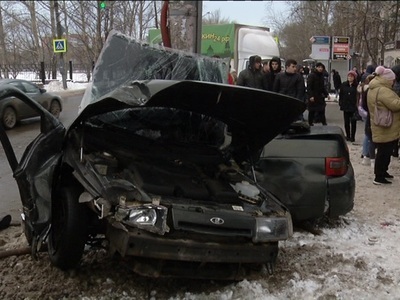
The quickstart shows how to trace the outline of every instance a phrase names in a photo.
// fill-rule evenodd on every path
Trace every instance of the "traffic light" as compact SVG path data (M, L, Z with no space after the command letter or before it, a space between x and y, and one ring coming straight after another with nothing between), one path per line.
M100 4L100 9L106 9L106 1L101 1Z

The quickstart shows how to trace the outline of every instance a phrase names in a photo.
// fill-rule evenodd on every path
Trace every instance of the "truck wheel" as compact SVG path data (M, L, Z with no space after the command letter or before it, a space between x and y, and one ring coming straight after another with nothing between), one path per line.
M3 112L2 119L3 125L5 129L11 129L15 127L17 122L17 116L16 111L11 107L9 106L5 108Z
M81 191L77 188L72 186L67 186L60 189L52 203L52 220L51 227L48 238L48 252L52 263L57 267L63 270L71 269L78 265L82 256L87 238L87 225L86 206L77 202Z
M52 100L51 104L50 105L49 112L54 116L57 118L59 118L61 111L61 105L59 101L57 100Z

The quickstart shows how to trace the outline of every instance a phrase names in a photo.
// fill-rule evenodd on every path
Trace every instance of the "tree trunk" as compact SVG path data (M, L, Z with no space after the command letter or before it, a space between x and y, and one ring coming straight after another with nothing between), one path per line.
M3 24L3 20L1 3L0 1L0 36L1 58L1 62L3 65L7 65L8 63L6 45L5 38L5 34ZM4 68L4 72L3 77L6 78L9 76L7 68Z

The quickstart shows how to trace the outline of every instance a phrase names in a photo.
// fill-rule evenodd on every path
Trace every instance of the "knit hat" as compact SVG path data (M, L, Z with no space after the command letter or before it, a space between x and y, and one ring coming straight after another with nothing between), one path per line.
M388 69L382 66L378 66L375 71L376 74L385 79L389 81L391 81L395 80L396 76L394 72L390 69Z
M350 70L347 75L348 76L349 75L353 76L354 80L356 81L358 76L356 72L351 70Z

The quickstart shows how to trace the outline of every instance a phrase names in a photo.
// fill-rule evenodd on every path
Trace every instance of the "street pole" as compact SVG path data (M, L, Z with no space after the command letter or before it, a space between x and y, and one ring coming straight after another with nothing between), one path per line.
M58 2L59 1L55 0L54 3L55 12L56 16L57 38L60 39L62 38L62 28L60 20L60 16ZM64 56L62 52L60 54L60 59L59 64L60 72L62 76L62 81L64 91L66 89L67 89L66 75L66 71L64 63Z
M202 1L169 1L169 18L171 42L172 48L186 51L194 53L199 53L201 52L202 8Z

